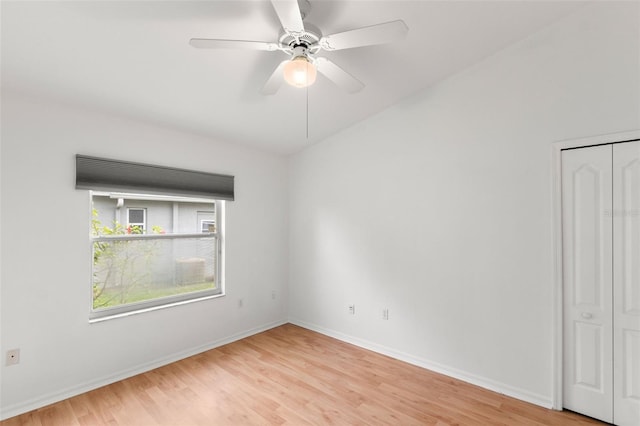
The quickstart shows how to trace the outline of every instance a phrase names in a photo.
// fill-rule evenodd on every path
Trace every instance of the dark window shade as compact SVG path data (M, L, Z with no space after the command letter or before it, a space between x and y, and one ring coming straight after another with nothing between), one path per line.
M137 163L92 157L81 155L76 155L76 188L93 190L131 192L185 196L195 196L213 198L223 200L234 200L234 177L232 176L180 169Z

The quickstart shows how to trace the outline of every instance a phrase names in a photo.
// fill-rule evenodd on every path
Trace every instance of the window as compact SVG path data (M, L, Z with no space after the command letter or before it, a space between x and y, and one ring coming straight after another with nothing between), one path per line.
M146 208L127 208L127 215L128 218L127 223L127 228L130 233L144 234L146 230Z
M205 233L206 232L215 232L215 221L206 220L202 220L201 223L201 232Z
M200 227L201 232L215 232L215 212L209 211L199 211L197 214L197 218L199 229Z
M196 298L218 295L222 293L220 265L222 247L220 229L215 223L222 224L220 211L224 202L197 198L91 191L92 216L91 225L91 238L93 254L91 318L98 318L170 304ZM120 224L117 219L122 206L132 202L143 207L127 208L127 225ZM209 221L214 225L203 228L203 221L199 224L197 218L204 209L216 219Z
M91 205L90 237L92 257L90 320L95 321L209 298L224 294L224 209L226 201L234 201L234 176L76 155L76 189L89 190Z

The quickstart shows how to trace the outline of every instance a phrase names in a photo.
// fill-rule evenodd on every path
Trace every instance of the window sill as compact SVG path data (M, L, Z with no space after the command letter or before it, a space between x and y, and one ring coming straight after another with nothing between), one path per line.
M209 295L196 298L149 307L108 315L88 319L90 324L126 317L143 313L150 312L173 307L218 298L225 296L222 292L221 294Z

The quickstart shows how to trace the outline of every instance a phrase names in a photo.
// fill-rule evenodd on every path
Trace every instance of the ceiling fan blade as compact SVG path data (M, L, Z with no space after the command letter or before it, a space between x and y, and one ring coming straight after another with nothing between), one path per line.
M265 84L261 90L261 93L265 95L272 95L276 93L282 85L283 79L283 71L285 64L290 60L284 60L278 65Z
M330 35L322 37L320 41L322 48L329 51L334 50L338 50L386 43L403 39L408 32L408 28L402 20L398 20L374 25Z
M314 64L317 66L317 70L338 86L350 93L355 93L363 89L365 85L360 81L328 59L323 57L315 58Z
M241 49L256 50L273 51L278 50L278 46L276 43L272 43L256 41L240 40L216 39L210 39L192 38L189 42L190 45L197 48L224 49Z
M273 6L285 32L295 35L297 33L301 33L304 31L304 27L299 6L297 0L272 0L271 2Z

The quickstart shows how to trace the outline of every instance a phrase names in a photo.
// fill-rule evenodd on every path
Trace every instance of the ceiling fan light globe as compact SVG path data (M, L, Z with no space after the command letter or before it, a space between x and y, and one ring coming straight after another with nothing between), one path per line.
M285 65L284 70L284 78L287 83L295 87L302 88L312 85L315 82L317 75L316 67L304 56L299 56L294 58Z

